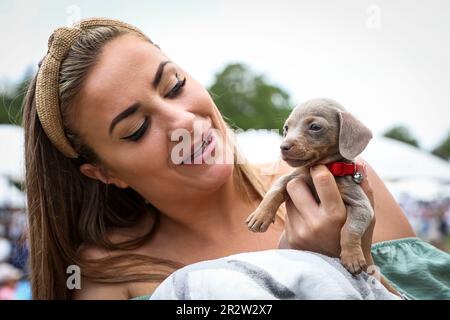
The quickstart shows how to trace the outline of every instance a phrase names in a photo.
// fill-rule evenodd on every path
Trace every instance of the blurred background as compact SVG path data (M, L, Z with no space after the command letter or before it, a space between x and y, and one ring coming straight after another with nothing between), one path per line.
M30 292L27 277L26 209L23 187L23 131L21 127L21 107L28 83L37 70L37 64L46 53L48 37L56 27L68 25L83 18L98 16L121 19L140 28L174 61L181 66L208 89L219 108L234 128L243 130L238 135L238 142L249 160L254 163L278 160L281 126L294 105L315 97L330 97L340 102L370 128L375 136L363 155L384 180L405 212L418 235L442 250L449 251L450 205L450 7L450 2L443 0L418 1L392 0L240 1L182 1L178 0L162 1L44 1L0 0L0 33L2 41L0 52L0 299L30 299Z

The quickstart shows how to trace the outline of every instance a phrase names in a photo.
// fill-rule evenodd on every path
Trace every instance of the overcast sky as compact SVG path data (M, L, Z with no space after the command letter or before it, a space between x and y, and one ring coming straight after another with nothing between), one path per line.
M160 45L165 53L205 85L209 85L217 71L229 62L245 62L256 72L263 73L273 83L279 85L291 94L294 104L315 97L324 96L336 99L368 125L377 135L396 123L409 126L425 148L431 148L443 138L450 129L450 1L442 0L419 1L393 0L378 0L250 1L246 0L234 1L117 1L42 1L0 0L0 81L13 81L20 78L29 66L35 66L46 51L47 40L53 29L82 18L101 16L120 19L139 27L155 42Z

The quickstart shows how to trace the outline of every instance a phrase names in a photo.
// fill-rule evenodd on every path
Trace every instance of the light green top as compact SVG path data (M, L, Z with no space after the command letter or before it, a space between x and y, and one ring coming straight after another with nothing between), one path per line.
M440 250L428 243L418 238L412 237L377 243L372 246L372 254L375 264L380 267L381 272L393 285L396 289L411 299L450 299L450 255Z
M152 295L143 295L145 296L141 296L135 297L129 300L149 300L151 296Z

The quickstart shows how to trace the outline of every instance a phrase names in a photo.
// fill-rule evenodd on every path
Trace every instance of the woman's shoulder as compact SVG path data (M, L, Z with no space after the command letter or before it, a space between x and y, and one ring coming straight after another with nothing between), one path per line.
M136 297L151 295L159 284L157 281L135 281L115 283L111 283L100 281L96 281L82 276L81 281L81 289L74 291L72 298L76 300L125 300ZM80 257L91 260L103 259L105 258L112 257L117 254L126 253L123 251L120 253L108 250L96 245L85 245L79 252ZM126 251L129 253L142 254L141 249Z
M135 239L138 237L145 237L146 233L153 229L156 220L154 214L144 214L140 220L134 226L118 228L112 227L107 229L106 240L110 242L113 246L122 243ZM93 260L101 259L124 253L124 250L109 250L100 245L90 243L90 244L83 243L78 250L78 254L82 259Z
M289 166L286 162L281 159L272 162L258 163L253 165L258 172L262 180L264 185L268 188L278 178L292 171L294 169Z
M128 299L141 293L148 294L154 290L154 283L138 282L108 283L92 280L82 276L81 289L73 293L73 299ZM78 255L80 259L85 260L92 261L105 259L125 254L142 254L142 248L138 247L134 249L125 250L125 249L110 250L100 245L94 244L82 244L78 250ZM108 230L107 239L114 244L126 241L138 236L144 236L144 230L148 231L151 226L154 222L154 218L144 217L142 221L135 227L125 228L120 229L112 228ZM149 251L150 246L143 244L147 249L144 251Z
M119 284L98 282L90 279L83 276L83 270L81 270L81 288L73 291L72 299L79 300L84 300L123 299L128 299L128 286L123 283L117 283ZM112 252L98 245L88 244L90 245L84 244L79 247L78 254L79 258L86 260L99 260L113 256Z
M82 278L81 288L73 291L72 299L77 300L125 300L149 296L155 291L160 282L150 281L142 281L123 283L102 283L89 280L85 278Z

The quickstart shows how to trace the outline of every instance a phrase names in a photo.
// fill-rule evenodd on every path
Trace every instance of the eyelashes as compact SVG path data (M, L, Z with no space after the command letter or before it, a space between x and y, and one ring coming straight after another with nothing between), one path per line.
M177 80L176 84L174 86L168 93L164 95L164 98L173 98L177 96L180 92L180 89L185 85L186 81L186 77L185 76L182 80L178 77L178 73L175 74Z
M135 142L137 141L144 135L150 124L150 120L148 116L146 116L143 123L140 128L133 133L127 136L121 138L121 139ZM186 82L186 76L182 79L179 78L178 73L176 73L175 76L177 80L177 82L176 83L168 93L164 95L164 98L175 98L180 92L181 94L181 89L185 86Z
M146 116L143 123L139 129L137 130L132 134L128 136L120 138L124 140L137 141L141 138L146 131L149 125L149 118Z

